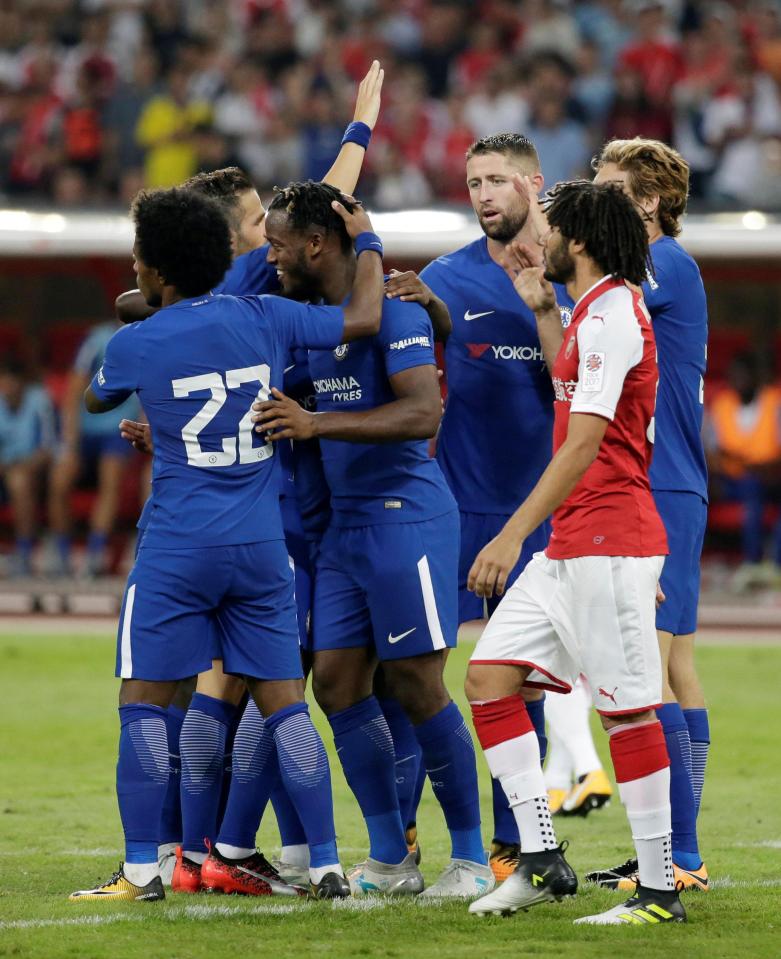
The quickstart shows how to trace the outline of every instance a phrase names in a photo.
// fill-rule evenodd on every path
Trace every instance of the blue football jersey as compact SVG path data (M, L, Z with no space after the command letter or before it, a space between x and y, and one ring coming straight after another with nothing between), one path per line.
M657 490L694 492L707 499L707 471L702 440L704 378L706 365L708 325L705 291L697 264L675 239L664 235L650 246L654 272L642 285L645 301L651 316L657 345L659 377L655 422L655 442L650 474L651 488Z
M552 457L553 392L540 345L534 315L517 295L505 271L491 259L485 237L432 262L421 273L421 279L447 304L454 327L445 347L448 398L437 444L437 459L462 511L483 514L511 514L527 497ZM564 317L571 301L563 287L555 288Z
M320 443L326 478L331 491L332 520L333 526L352 527L383 523L424 521L446 513L456 506L437 462L429 458L427 440L411 440L397 443L367 444L322 439ZM318 412L361 411L390 403L396 399L388 378L417 366L435 364L432 327L426 313L419 305L395 300L384 300L380 332L373 337L341 345L335 350L309 350L309 367L315 391Z
M282 441L277 444L277 451L280 463L280 496L295 496L305 531L312 535L319 535L328 523L330 494L325 480L318 442L313 440L296 443ZM238 296L279 292L280 287L275 267L267 262L269 243L236 258L219 287L213 291ZM307 408L314 408L313 389L309 375L306 349L298 349L292 353L286 364L283 389L286 394L296 399Z
M103 365L91 383L96 396L104 400L122 400L136 391L148 417L155 440L153 467L153 505L143 545L163 548L232 545L282 538L276 456L273 444L254 431L251 404L268 396L271 387L282 388L285 367L292 347L332 348L342 340L343 314L341 307L307 306L275 296L238 297L207 295L177 302L144 321L121 328L108 345Z
M239 296L254 294L277 293L280 288L275 267L267 262L267 256L270 244L265 245L236 257L221 282L212 292L216 294L225 294Z

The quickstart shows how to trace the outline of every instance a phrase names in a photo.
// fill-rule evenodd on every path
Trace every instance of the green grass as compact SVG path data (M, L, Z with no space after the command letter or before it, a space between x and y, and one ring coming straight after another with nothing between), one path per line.
M710 698L714 744L701 819L701 839L715 887L709 894L688 896L689 924L681 927L596 929L572 926L572 918L605 908L616 900L610 893L584 889L573 902L543 906L510 919L468 917L464 905L425 906L410 902L341 905L173 895L161 904L117 904L100 908L67 903L67 893L110 875L122 853L113 782L117 732L113 640L109 637L3 636L0 647L0 956L144 959L231 956L249 953L274 957L410 957L541 956L604 957L612 950L642 949L643 959L685 952L709 957L781 956L779 897L781 869L781 814L777 800L779 648L707 648L700 651L701 672ZM624 859L631 848L621 805L615 803L584 821L558 821L559 837L571 840L570 860L578 872ZM358 812L336 762L332 763L337 822L343 861L348 865L364 856L367 838ZM427 789L419 816L424 875L432 880L448 858L447 836L436 801ZM466 645L449 659L449 686L463 707L461 684L470 647ZM258 843L271 852L278 841L272 817L264 819ZM490 818L487 775L480 760L485 820Z

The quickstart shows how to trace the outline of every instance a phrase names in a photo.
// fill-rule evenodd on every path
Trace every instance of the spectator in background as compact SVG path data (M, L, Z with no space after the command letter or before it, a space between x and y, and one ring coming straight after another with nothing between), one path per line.
M734 357L728 370L728 386L715 397L710 407L706 436L710 474L726 499L738 501L743 507L742 530L743 564L736 574L733 585L739 591L758 585L781 586L781 516L777 519L772 534L772 560L763 564L765 553L764 519L767 503L781 501L781 386L763 384L757 359L753 354L743 353Z
M449 95L446 101L448 126L444 136L438 137L427 154L429 179L434 184L436 195L451 203L462 203L464 192L464 156L475 140L475 132L465 115L466 99L462 93L454 92Z
M32 554L36 533L36 515L42 475L49 461L53 446L55 430L54 410L50 398L41 384L27 382L22 366L12 359L4 359L0 368L0 483L4 488L12 510L15 540L15 551L11 567L13 575L30 575L32 571Z
M474 131L476 139L495 134L496 130L512 132L522 131L527 127L529 116L529 107L524 88L516 68L508 62L499 61L471 87L467 89L466 118Z
M644 88L642 75L635 69L628 67L623 67L616 71L613 98L605 121L604 132L605 139L630 139L636 136L668 142L671 128L671 113L667 108L655 105L650 101Z
M447 93L450 70L457 57L463 50L467 33L467 22L466 15L469 4L442 0L432 0L423 10L422 21L421 47L414 58L425 74L428 94L436 98L443 98Z
M132 397L109 413L89 415L84 408L83 398L84 391L100 368L108 342L118 329L115 320L96 325L80 347L70 374L61 411L61 431L59 447L51 475L49 495L49 516L50 528L55 538L55 571L61 575L71 575L71 532L72 522L70 501L72 490L82 474L87 470L97 477L97 497L91 514L85 571L89 575L99 575L105 571L108 539L114 527L123 474L133 450L119 435L119 422L124 418L137 420L140 409L136 398Z
M134 58L132 76L129 81L120 83L111 94L105 106L104 168L107 180L115 189L130 176L142 177L145 152L135 136L140 117L145 107L157 91L159 68L158 59L150 47L142 47Z
M584 124L568 115L570 79L572 75L565 61L553 54L547 54L537 60L532 69L529 93L532 114L526 134L536 147L541 169L545 171L546 181L550 186L585 175L593 150Z
M737 65L728 87L718 96L709 101L704 109L702 125L704 139L717 155L717 164L712 180L711 199L721 203L737 203L750 206L761 203L767 190L773 190L774 170L772 156L773 147L781 138L781 100L778 87L768 75L755 70L749 61L745 60Z
M574 99L586 122L595 131L596 139L600 142L605 120L613 101L614 81L609 71L603 66L597 44L591 41L584 41L577 52L576 60L577 78L573 92Z
M385 142L373 151L373 171L375 176L374 203L382 209L395 210L407 208L424 207L433 200L433 192L423 172L420 167L406 162L398 149L393 144ZM463 169L463 155L460 162Z
M10 193L24 194L45 191L57 160L56 151L52 144L52 136L62 105L60 99L52 90L57 68L57 62L47 54L42 54L29 63L25 72L28 79L21 91L18 115L19 125L14 137L6 187Z
M145 187L169 187L179 184L197 172L197 155L192 133L196 126L209 123L211 119L211 106L203 101L190 102L188 94L189 75L182 67L174 66L168 73L162 91L151 98L141 112L136 129L136 141L145 151L144 169Z
M553 0L525 0L521 5L520 14L524 27L519 51L526 55L555 51L559 55L570 61L574 61L577 55L580 39L577 23L567 9L567 4Z
M302 131L304 166L303 175L305 180L321 181L333 163L333 158L339 152L343 131L343 125L338 112L336 98L329 86L318 82L311 91L308 99Z

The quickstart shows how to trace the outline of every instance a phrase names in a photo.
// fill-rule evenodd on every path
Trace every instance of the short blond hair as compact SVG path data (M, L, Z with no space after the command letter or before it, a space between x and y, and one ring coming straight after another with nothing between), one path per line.
M680 153L661 141L637 137L632 139L614 139L605 144L601 152L592 162L593 169L597 171L606 164L612 163L629 174L627 183L631 194L638 199L659 195L658 215L663 234L674 237L681 232L680 220L685 212L689 189L689 165Z

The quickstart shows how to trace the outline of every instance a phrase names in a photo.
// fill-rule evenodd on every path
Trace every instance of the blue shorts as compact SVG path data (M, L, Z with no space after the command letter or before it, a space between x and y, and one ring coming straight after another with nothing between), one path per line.
M284 541L274 541L230 546L181 549L161 549L142 546L128 580L118 627L116 675L123 678L168 681L190 677L211 668L212 659L222 659L225 672L267 680L302 678L293 582Z
M461 534L461 547L459 559L458 586L459 624L473 620L491 617L502 598L495 596L487 600L474 594L467 589L468 574L475 559L482 548L499 533L509 519L509 515L460 512ZM551 529L549 521L545 521L524 542L519 561L513 569L507 581L506 589L515 581L535 553L543 551L549 542Z
M697 625L697 615L700 587L700 563L707 518L707 503L700 495L693 492L653 491L654 500L667 532L669 548L660 579L660 584L666 599L657 612L655 628L677 635L685 635L695 633Z
M380 660L404 659L455 646L457 633L457 564L459 537L458 512L453 511L424 522L383 524L354 528L329 527L325 534L317 563L313 620L314 652L334 649L373 646Z
M299 639L302 650L311 651L311 614L314 595L314 559L318 545L304 530L296 502L293 497L281 497L280 503L285 539L290 567L294 572Z
M113 456L125 459L130 457L134 452L133 447L121 437L118 430L101 434L82 434L80 442L80 455L84 460L95 461L104 456Z

